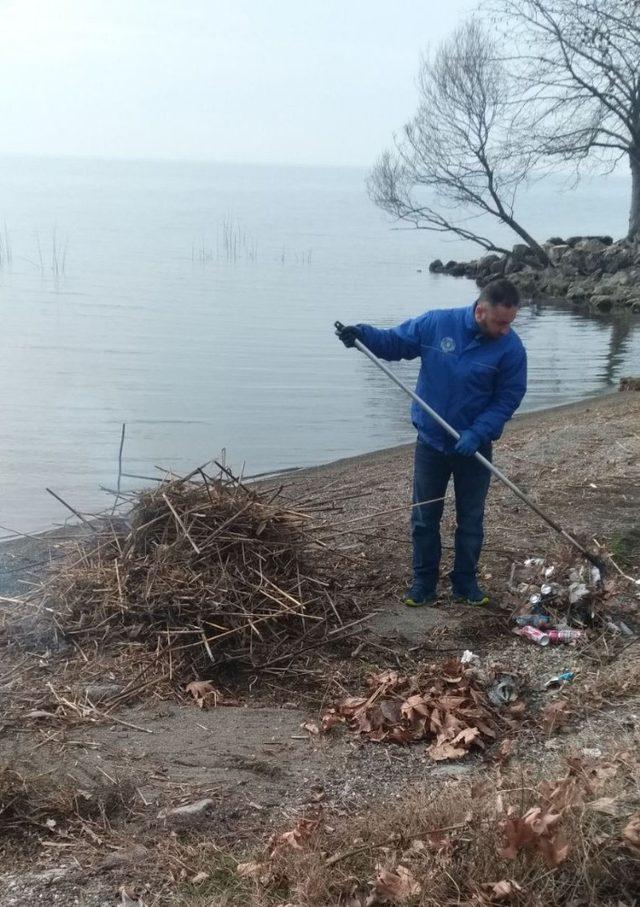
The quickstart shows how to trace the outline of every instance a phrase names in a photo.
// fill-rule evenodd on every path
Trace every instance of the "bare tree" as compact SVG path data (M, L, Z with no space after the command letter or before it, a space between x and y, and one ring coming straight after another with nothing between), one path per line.
M520 83L526 86L526 95L536 112L536 127L531 134L546 155L579 163L596 160L611 167L619 160L627 158L631 171L632 183L628 238L640 239L640 0L488 0L487 7L499 15L493 20L496 26L506 24L507 29L503 46L512 66L523 64Z
M489 238L477 232L473 221L484 214L495 218L513 230L531 249L540 263L550 263L545 251L514 217L516 194L533 170L534 154L524 151L519 117L522 111L511 91L512 83L489 34L476 19L470 19L443 43L432 58L423 60L419 74L419 106L416 114L396 140L394 150L383 153L370 176L368 186L370 196L376 204L399 219L410 223L419 229L452 233L476 243L488 251L507 252Z

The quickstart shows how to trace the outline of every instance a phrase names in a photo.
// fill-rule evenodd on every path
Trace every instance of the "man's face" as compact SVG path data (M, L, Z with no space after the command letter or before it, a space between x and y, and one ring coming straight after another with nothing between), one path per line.
M491 339L496 339L509 333L511 324L514 320L517 314L518 308L515 306L492 305L482 299L476 304L475 315L476 322L482 334Z

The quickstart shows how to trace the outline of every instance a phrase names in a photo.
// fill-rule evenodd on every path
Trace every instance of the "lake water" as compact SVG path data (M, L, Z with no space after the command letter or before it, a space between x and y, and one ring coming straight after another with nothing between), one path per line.
M248 473L320 463L413 439L406 398L358 352L345 350L333 335L333 321L368 321L385 327L428 309L470 304L475 284L427 273L431 258L469 258L475 252L430 233L396 229L367 199L364 172L352 169L279 168L205 164L4 158L0 162L0 220L3 264L0 268L2 419L0 439L1 530L36 531L66 518L66 511L44 491L48 485L82 511L96 511L111 503L99 485L115 487L121 424L126 423L124 471L157 476L156 466L184 472L226 450L227 461ZM524 306L516 325L529 351L530 387L523 408L529 409L574 400L612 388L621 374L640 371L640 326L637 319L588 318L560 306L542 309ZM524 201L522 219L542 240L552 233L625 232L627 180L610 176L563 194L550 187L535 187ZM412 379L417 365L403 363L398 371Z

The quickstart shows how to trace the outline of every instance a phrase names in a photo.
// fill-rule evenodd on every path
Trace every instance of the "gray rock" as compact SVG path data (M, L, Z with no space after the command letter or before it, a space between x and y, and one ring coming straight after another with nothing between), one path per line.
M524 261L533 255L533 253L529 246L525 244L515 244L512 249L511 256L515 261Z
M589 306L592 310L603 313L610 312L614 306L614 302L615 296L595 295L589 300Z
M99 864L99 869L110 869L141 862L147 858L149 853L148 849L142 845L138 844L113 851L106 855Z
M439 258L430 263L429 268L430 273L442 273L444 267L442 262Z
M549 246L548 251L549 257L553 264L558 264L569 251L570 253L570 248L567 244Z
M507 260L504 269L504 274L507 275L518 273L518 272L523 270L524 264L521 260L517 260L510 256Z
M85 692L88 699L95 703L102 700L116 696L123 692L124 687L120 684L114 683L92 683L85 686Z
M573 247L578 245L581 242L596 241L605 246L610 246L613 242L612 236L600 235L588 235L586 236L575 236L569 237L566 241L567 244Z
M582 252L593 253L601 253L607 246L598 238L586 238L578 241L573 247L573 248Z
M205 798L186 805L169 809L163 809L158 814L158 818L166 821L171 824L180 825L188 825L197 824L201 821L206 818L214 804L213 800L209 798Z
M593 287L582 282L577 283L572 283L568 288L566 295L568 300L577 304L581 304L589 300L593 293Z
M478 265L479 270L484 271L489 270L491 266L496 262L500 261L500 257L497 255L492 253L483 257L479 260Z

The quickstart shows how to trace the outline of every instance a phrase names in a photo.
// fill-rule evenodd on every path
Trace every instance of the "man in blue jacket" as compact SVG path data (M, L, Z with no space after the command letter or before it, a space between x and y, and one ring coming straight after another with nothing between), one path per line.
M416 393L461 434L457 442L416 404L412 403L412 419L418 433L415 455L412 519L413 565L414 581L404 600L409 607L435 602L441 556L440 524L447 485L453 475L456 507L455 562L450 575L454 596L476 605L490 602L477 583L477 567L483 539L484 506L490 482L490 473L473 455L477 450L491 460L492 442L500 437L504 427L522 401L526 390L526 352L520 339L511 327L520 303L517 287L504 278L488 283L472 307L431 311L387 331L363 324L345 327L337 332L346 347L352 347L357 338L382 360L421 359Z

